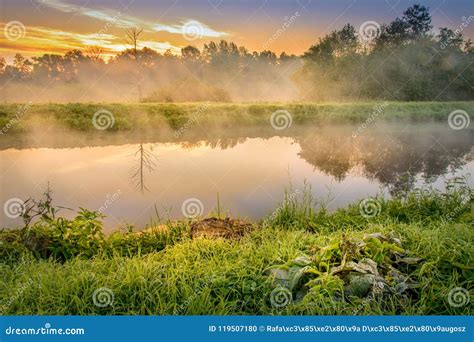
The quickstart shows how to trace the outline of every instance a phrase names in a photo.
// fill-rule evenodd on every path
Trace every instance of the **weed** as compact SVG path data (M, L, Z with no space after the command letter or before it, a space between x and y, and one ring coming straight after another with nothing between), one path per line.
M306 191L296 196L289 195L276 214L238 239L200 237L190 238L190 221L170 222L139 232L116 232L107 237L101 235L100 214L82 209L73 220L57 217L46 220L38 219L29 225L28 234L21 230L5 230L0 233L0 273L0 302L8 303L5 314L140 314L144 315L159 314L221 314L302 314L323 315L340 314L467 315L473 313L467 297L463 306L451 306L448 293L454 288L472 289L474 277L474 249L473 216L466 196L473 191L458 179L449 184L445 193L430 190L408 193L400 198L386 199L376 197L382 203L379 215L367 218L360 213L358 203L330 214L323 208L316 208ZM92 298L94 291L105 286L114 293L114 306L96 307ZM31 278L31 286L26 287L20 296L11 299L11 290L27 280ZM291 289L291 300L280 301L287 293L281 287Z

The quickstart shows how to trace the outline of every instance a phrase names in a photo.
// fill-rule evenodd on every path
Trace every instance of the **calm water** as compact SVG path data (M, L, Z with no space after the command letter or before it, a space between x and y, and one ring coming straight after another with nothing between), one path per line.
M356 127L343 126L319 127L292 127L283 133L267 128L243 128L231 130L192 131L177 139L168 131L155 131L140 135L114 134L68 134L60 137L43 132L28 137L4 139L0 143L1 186L0 199L2 204L11 198L39 198L49 183L53 191L54 204L72 208L84 207L106 213L105 226L109 231L127 223L143 228L157 212L164 218L183 218L182 205L189 197L201 201L204 215L215 209L219 193L220 206L231 215L256 220L271 213L283 199L283 190L292 182L293 189L300 190L305 180L310 184L315 198L329 201L329 208L334 209L380 192L391 194L418 186L432 185L442 190L445 179L474 173L474 130L453 131L443 124L401 126L394 125L374 126L355 137L351 135ZM21 223L19 218L8 218L2 210L0 217L3 227ZM474 186L473 178L468 176L469 185ZM72 216L68 211L64 211L65 216Z

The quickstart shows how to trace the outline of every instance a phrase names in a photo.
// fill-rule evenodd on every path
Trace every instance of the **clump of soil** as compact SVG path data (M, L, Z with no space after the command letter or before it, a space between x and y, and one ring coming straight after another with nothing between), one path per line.
M217 218L208 218L203 220L196 222L191 225L191 237L194 238L200 237L221 238L231 239L232 238L239 238L243 236L247 233L252 230L253 226L249 223L239 220L227 218L223 219Z

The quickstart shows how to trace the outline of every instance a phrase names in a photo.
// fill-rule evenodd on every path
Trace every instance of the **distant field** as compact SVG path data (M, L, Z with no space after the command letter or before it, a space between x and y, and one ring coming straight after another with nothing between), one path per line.
M126 104L95 103L67 104L0 104L0 125L3 133L26 132L35 128L52 127L59 129L67 128L81 131L92 130L99 126L109 131L136 130L147 128L161 128L169 126L176 131L185 128L197 122L201 125L214 126L225 126L263 124L268 123L273 113L278 112L283 120L290 119L291 123L299 124L310 123L368 123L374 120L397 121L443 121L448 119L450 113L456 110L466 111L472 121L474 117L474 101L463 102L381 102L339 103L212 103L208 102L196 103L148 103Z

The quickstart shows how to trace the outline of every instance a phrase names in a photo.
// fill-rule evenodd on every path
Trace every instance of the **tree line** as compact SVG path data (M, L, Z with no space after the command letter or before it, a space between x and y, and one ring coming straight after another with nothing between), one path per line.
M301 56L290 55L283 52L278 56L272 51L251 52L246 48L229 41L209 42L200 49L194 46L187 46L181 49L181 54L177 55L168 50L162 54L148 47L138 48L142 31L137 28L128 29L124 34L130 47L105 61L104 50L97 46L67 52L63 55L47 54L29 59L17 52L10 65L0 56L0 83L21 83L42 85L45 81L62 84L72 84L84 82L93 75L107 73L107 81L122 84L128 84L135 89L139 100L143 100L146 95L166 88L167 93L179 90L180 94L193 93L192 89L186 89L185 84L192 84L192 88L196 88L196 82L212 86L229 94L213 100L232 99L246 99L253 96L260 99L339 100L370 99L403 100L460 100L473 99L474 70L472 66L474 51L471 40L463 38L462 31L474 18L466 18L458 29L441 28L434 32L429 8L419 5L414 5L403 12L403 16L387 24L374 25L366 32L349 24L322 37ZM197 100L191 96L170 96L170 100Z
M474 52L471 40L465 40L462 35L462 30L474 20L472 16L463 20L463 24L458 29L440 28L437 34L433 32L432 19L427 6L414 5L403 12L403 16L396 19L388 24L384 24L368 33L370 37L359 37L353 25L347 24L342 29L334 31L319 40L318 44L312 46L303 56L305 63L298 76L300 82L305 84L310 97L322 99L337 98L377 98L399 100L440 100L473 99L474 68L472 67Z

